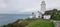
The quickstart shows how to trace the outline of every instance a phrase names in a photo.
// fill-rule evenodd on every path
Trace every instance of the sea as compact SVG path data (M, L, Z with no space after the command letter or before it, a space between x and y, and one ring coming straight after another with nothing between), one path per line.
M0 14L0 26L4 25L15 22L16 20L21 19L27 18L32 15L30 14Z

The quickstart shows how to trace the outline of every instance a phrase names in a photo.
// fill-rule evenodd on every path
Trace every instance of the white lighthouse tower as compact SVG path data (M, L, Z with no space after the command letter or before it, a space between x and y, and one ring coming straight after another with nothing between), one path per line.
M41 8L42 14L44 14L46 10L46 4L44 0L41 2Z
M34 18L43 19L50 19L51 15L44 14L46 10L46 4L44 0L41 2L41 10L37 12L39 13L37 14L36 15L33 11L32 13L32 17L30 18L36 19Z

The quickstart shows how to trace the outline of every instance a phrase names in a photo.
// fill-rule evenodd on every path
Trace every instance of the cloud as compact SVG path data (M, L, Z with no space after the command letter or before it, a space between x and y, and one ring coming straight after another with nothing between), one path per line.
M6 13L10 14L8 13L13 14L18 13L16 14L20 13L19 14L21 13L30 12L35 12L39 10L40 10L41 5L40 7L40 5L42 0L0 0L0 13ZM55 8L60 9L60 0L45 0L46 2L46 6L47 10L49 10ZM33 8L34 8L34 9L33 10Z

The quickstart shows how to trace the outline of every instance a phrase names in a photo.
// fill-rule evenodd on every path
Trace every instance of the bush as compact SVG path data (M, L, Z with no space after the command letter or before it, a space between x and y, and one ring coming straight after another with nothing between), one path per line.
M44 12L46 13L44 14L51 15L51 19L56 20L60 20L60 10L54 9L52 10Z

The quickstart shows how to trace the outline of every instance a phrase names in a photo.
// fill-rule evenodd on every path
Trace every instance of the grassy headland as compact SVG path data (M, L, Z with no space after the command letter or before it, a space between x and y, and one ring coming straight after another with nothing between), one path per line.
M53 27L53 22L49 20L45 20L39 19L29 19L31 20L25 19L26 20L21 19L23 20L17 20L16 22L5 25L1 26L2 27Z

